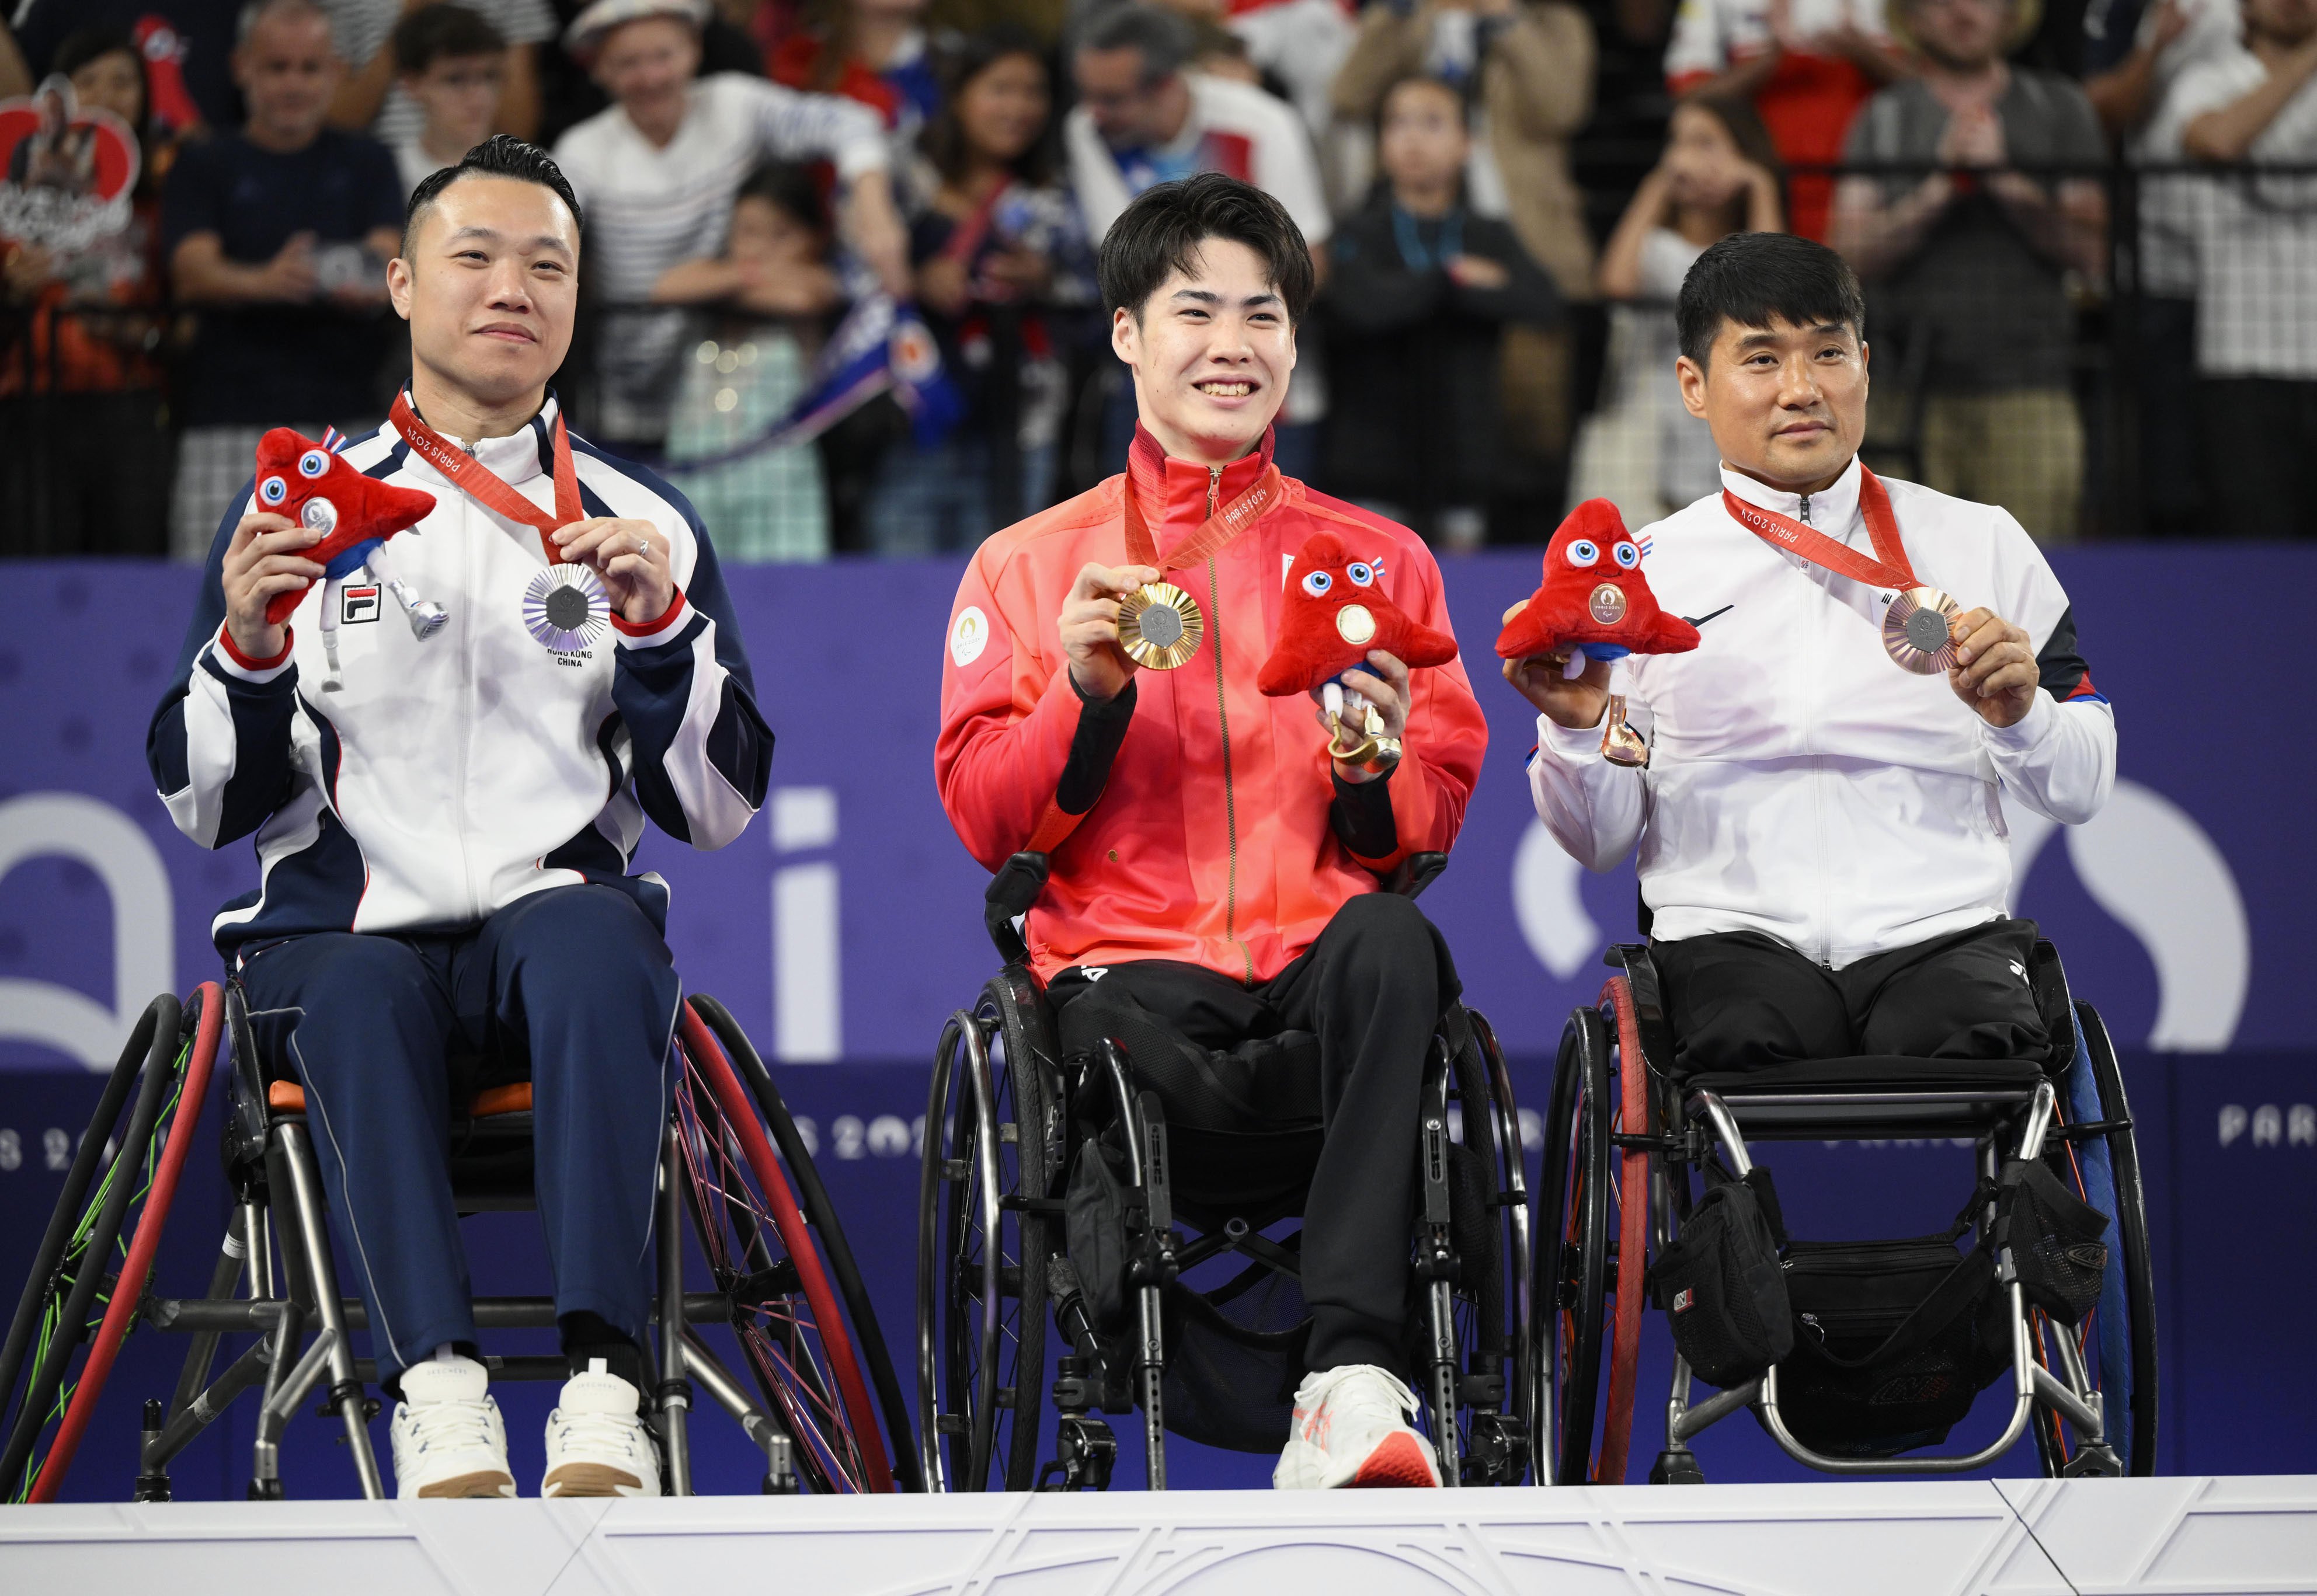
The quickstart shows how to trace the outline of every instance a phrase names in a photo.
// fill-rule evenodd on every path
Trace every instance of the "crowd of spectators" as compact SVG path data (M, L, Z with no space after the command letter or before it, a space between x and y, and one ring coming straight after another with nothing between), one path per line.
M1877 379L1867 449L1878 467L2008 509L2045 541L2126 528L2176 535L2294 537L2317 525L2317 0L0 0L0 100L40 94L49 120L109 116L138 146L134 190L98 231L0 243L0 554L203 553L265 427L374 426L400 377L383 279L411 188L494 131L550 148L586 206L586 329L561 382L577 419L609 448L658 463L697 502L729 561L950 552L1118 468L1134 415L1091 274L1102 234L1136 192L1196 170L1229 171L1275 194L1303 229L1321 282L1276 445L1284 469L1409 522L1444 550L1543 540L1570 502L1605 494L1638 524L1713 488L1715 450L1679 397L1670 302L1691 260L1730 231L1793 229L1841 249L1867 284ZM840 385L856 344L885 334L920 370L865 403Z

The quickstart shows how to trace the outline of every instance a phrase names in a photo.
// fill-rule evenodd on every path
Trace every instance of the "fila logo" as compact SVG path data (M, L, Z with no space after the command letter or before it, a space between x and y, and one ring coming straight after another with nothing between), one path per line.
M1671 1312L1677 1315L1689 1311L1695 1306L1694 1288L1684 1288L1674 1296L1671 1306Z
M380 613L380 588L376 585L346 586L342 591L342 624L355 624L377 621Z

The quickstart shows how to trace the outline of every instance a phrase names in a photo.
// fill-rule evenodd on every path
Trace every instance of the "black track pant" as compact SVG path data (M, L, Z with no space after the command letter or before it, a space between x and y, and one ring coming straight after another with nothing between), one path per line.
M1377 892L1347 901L1316 941L1275 977L1251 986L1204 967L1165 960L1064 970L1049 985L1066 1051L1079 1051L1109 1031L1105 1012L1128 999L1201 1048L1224 1049L1286 1030L1313 1032L1319 1039L1320 1145L1304 1208L1302 1286L1314 1316L1305 1362L1313 1372L1355 1363L1400 1369L1408 1309L1411 1224L1415 1211L1419 1096L1423 1062L1443 1011L1462 992L1445 943L1411 900ZM1237 1196L1210 1189L1185 1194L1220 1201ZM1265 1171L1249 1171L1246 1191L1261 1186Z
M1866 1056L1998 1059L2040 1058L2051 1047L2026 976L2038 931L2031 920L2002 919L1829 970L1774 937L1753 932L1714 933L1651 945L1683 1074L1752 1070L1800 1060Z

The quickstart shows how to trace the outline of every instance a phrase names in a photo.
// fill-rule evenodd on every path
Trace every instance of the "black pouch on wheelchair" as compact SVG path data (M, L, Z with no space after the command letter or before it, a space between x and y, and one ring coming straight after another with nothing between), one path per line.
M1785 1358L1792 1348L1794 1327L1778 1255L1784 1232L1768 1170L1757 1167L1743 1180L1710 1186L1675 1240L1649 1268L1648 1284L1654 1301L1667 1313L1675 1345L1698 1379L1722 1388L1743 1383Z
M1850 1457L1888 1456L1939 1441L1967 1413L1977 1394L2008 1367L1994 1322L2001 1306L1992 1259L1983 1247L1958 1256L1955 1232L1918 1238L1869 1243L1793 1243L1787 1254L1786 1284L1795 1319L1793 1353L1779 1363L1780 1412L1795 1437L1820 1452Z
M1996 1245L2009 1248L2013 1265L2027 1301L2066 1325L2075 1325L2099 1300L2107 1258L2107 1247L2101 1239L2110 1221L2077 1195L2040 1161L2013 1159L2005 1163L1997 1182Z
M1064 1226L1069 1256L1078 1279L1089 1313L1098 1332L1114 1334L1126 1324L1128 1314L1128 1230L1126 1212L1132 1181L1131 1166L1124 1152L1106 1136L1096 1136L1082 1143L1066 1190Z

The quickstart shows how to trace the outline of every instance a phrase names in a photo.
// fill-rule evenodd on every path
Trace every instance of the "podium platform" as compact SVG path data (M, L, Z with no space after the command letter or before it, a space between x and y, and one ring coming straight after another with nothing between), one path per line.
M815 1596L1089 1596L1096 1592L1151 1596L2062 1596L2317 1592L2317 1476L2053 1482L2041 1480L1284 1494L1222 1492L866 1499L719 1498L621 1502L200 1503L0 1509L0 1588L20 1592L354 1596L721 1596L721 1592L809 1592Z

